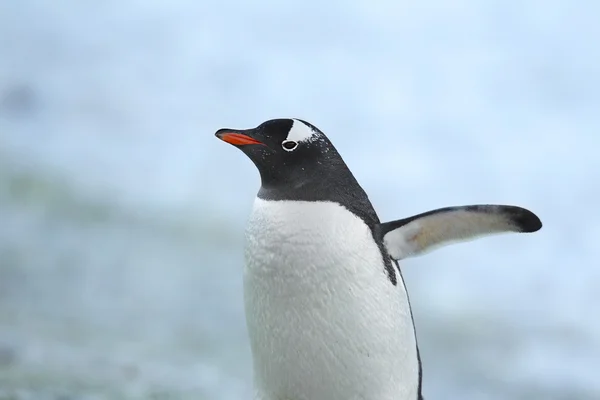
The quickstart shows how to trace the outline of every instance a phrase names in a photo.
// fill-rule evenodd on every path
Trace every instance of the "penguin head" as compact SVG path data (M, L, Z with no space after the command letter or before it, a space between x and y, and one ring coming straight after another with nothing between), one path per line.
M254 128L242 130L225 128L217 131L215 135L220 139L238 148L248 156L260 172L263 187L273 187L284 185L302 186L312 179L323 178L323 174L327 175L329 171L346 167L338 153L323 132L308 122L298 119L274 119L265 122Z

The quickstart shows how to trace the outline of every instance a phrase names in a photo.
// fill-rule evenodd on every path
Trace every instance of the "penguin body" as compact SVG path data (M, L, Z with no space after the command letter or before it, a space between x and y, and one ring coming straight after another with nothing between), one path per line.
M257 198L248 224L244 284L246 313L251 344L254 356L254 373L260 400L292 399L299 400L352 399L417 399L419 384L419 367L415 335L407 294L403 285L392 285L385 270L381 252L372 235L371 229L359 218L335 202L270 201Z
M381 223L367 196L327 137L316 127L305 121L294 119L276 119L247 130L220 129L215 135L241 149L254 163L260 172L262 185L255 200L246 231L244 286L245 310L254 366L255 400L421 400L421 364L410 303L398 263L400 259L415 256L445 244L493 233L533 231L541 229L541 222L532 212L518 207L487 205L443 208L400 220Z

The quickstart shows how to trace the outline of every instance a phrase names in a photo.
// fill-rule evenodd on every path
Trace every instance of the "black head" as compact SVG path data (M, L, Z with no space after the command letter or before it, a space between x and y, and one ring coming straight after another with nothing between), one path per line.
M307 122L297 119L275 119L264 122L256 128L243 130L231 129L221 129L215 134L218 138L237 147L251 159L260 172L263 188L292 187L304 186L315 180L326 180L329 175L337 173L341 169L349 172L335 148L328 139L318 128Z
M249 157L260 171L262 186L257 196L264 199L279 200L334 201L344 206L371 225L379 222L366 194L360 186L333 145L323 132L308 122L297 119L275 119L264 122L256 128L243 130L229 129L219 129L215 135L220 139L237 147Z

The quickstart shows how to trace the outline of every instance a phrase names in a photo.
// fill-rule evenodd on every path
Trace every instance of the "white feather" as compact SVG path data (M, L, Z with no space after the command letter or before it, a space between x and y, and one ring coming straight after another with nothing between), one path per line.
M418 366L415 337L407 295L402 280L395 286L388 280L380 252L366 224L345 208L332 202L267 201L257 198L248 224L244 281L246 315L253 358L257 400L416 400L418 389Z
M285 141L294 141L298 143L305 142L309 142L315 139L318 135L316 131L312 128L301 121L293 118L293 123L287 136Z

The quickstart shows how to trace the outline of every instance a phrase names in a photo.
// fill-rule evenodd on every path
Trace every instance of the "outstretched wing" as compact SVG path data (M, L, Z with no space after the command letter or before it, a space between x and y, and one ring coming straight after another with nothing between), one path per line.
M420 255L439 247L447 245L455 242L472 240L484 236L508 232L535 232L542 228L541 220L532 212L521 207L505 205L470 205L468 206L449 207L434 210L403 219L384 223L378 225L378 231L391 257L396 260Z

